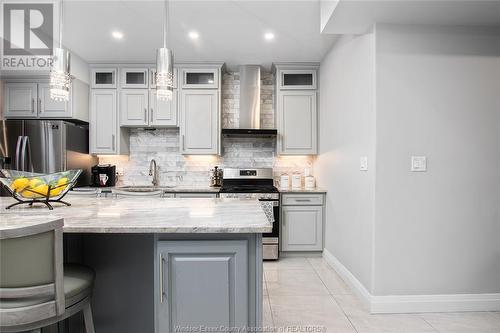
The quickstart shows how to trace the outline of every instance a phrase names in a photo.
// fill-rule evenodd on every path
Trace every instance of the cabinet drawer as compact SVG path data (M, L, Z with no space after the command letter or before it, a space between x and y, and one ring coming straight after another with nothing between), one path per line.
M321 194L283 194L282 197L282 205L295 205L293 206L302 205L323 205L324 203L324 196Z

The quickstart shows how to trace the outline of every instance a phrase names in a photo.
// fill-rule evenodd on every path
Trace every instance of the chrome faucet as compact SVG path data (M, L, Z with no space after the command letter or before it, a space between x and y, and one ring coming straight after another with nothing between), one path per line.
M152 182L153 186L157 186L159 182L158 181L158 173L156 161L153 158L150 162L149 172L149 176L151 176L153 177Z

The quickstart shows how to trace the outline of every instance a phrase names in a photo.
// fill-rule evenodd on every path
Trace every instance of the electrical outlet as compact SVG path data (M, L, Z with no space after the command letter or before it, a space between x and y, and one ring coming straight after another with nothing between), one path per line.
M368 158L367 156L364 156L360 157L360 171L368 171Z
M426 156L412 156L411 159L411 171L414 172L426 172L427 170L427 161Z

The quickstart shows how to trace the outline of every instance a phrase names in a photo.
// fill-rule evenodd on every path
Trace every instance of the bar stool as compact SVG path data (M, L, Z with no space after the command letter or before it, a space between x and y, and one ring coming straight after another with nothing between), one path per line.
M62 235L63 219L57 219L51 222L41 223L30 223L12 227L12 223L5 228L4 223L0 223L0 332L15 332L35 330L56 323L81 311L83 312L86 333L94 333L94 329L90 301L94 282L95 274L93 270L81 265L63 265L63 250Z

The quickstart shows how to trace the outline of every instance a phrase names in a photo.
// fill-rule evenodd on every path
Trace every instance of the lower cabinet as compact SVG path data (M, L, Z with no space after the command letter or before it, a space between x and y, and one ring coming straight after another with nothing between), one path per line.
M308 202L315 202L314 199L319 195L313 195L311 199L303 195L299 197L295 198L291 195L285 195L286 197L282 199L282 203L291 202L291 205L285 205L282 207L281 232L281 251L321 251L323 248L323 213L324 207L322 203L318 205L307 205Z
M182 331L200 327L212 328L219 327L242 327L247 326L249 321L248 242L244 240L167 240L157 242L157 266L158 281L156 289L157 305L157 332L162 333Z

